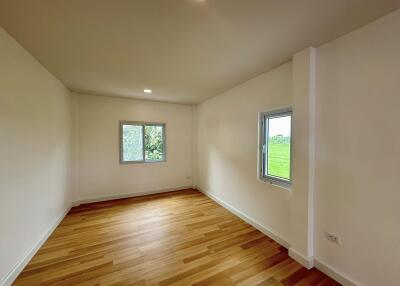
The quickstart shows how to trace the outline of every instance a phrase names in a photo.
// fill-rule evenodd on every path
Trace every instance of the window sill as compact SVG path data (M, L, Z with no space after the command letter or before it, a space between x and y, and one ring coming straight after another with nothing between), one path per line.
M151 163L149 164L158 163L163 163L167 161L165 160L159 160L157 161L121 161L119 162L121 166L122 165L137 164L146 164Z
M267 184L290 192L292 189L291 190L291 185L280 181L276 181L264 178L259 178L259 182L260 181Z

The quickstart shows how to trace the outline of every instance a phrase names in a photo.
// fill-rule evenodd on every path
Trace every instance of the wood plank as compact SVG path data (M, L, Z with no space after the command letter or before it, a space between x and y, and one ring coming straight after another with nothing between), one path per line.
M289 257L286 249L196 190L189 190L81 205L72 209L37 253L12 285L46 285L61 286L78 285L82 286L99 285L125 286L130 285L300 285L340 285L317 270L307 270Z

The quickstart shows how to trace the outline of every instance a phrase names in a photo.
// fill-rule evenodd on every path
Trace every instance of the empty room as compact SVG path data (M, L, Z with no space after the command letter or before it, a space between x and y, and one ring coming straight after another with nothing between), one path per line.
M0 0L0 286L45 286L205 285L278 286L400 286L400 144L400 0Z

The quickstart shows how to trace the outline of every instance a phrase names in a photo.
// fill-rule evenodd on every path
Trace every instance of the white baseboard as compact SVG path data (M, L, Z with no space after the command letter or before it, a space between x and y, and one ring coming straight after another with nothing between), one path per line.
M73 206L71 207L75 207L80 205L80 201L73 201L71 205Z
M213 195L209 193L203 189L197 186L192 187L198 190L223 207L236 215L258 230L260 231L278 243L286 248L289 248L289 243L278 234L277 234L268 228L262 225L253 219L242 212L214 195Z
M90 198L86 198L73 202L73 206L78 206L82 204L105 201L111 200L128 198L141 196L155 194L163 193L168 192L184 190L193 188L192 184L187 186L175 187L169 188L159 189L141 192L129 193L120 194L103 196Z
M0 281L0 286L10 286L30 261L40 248L46 241L60 223L64 218L69 211L71 209L72 205L66 209L60 217L55 220L55 221L36 244L27 254L21 261L17 263L4 279Z
M314 267L314 258L313 256L309 257L307 257L297 251L291 247L290 247L288 251L288 253L291 258L295 260L303 266L308 269L310 269Z
M351 280L347 277L341 273L329 266L325 263L315 259L314 262L316 268L328 276L340 283L341 285L346 286L361 286L361 284L360 283L356 283Z

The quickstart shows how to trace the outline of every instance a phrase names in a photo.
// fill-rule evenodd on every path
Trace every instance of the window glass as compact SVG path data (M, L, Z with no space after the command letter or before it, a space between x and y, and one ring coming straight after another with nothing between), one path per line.
M122 137L123 143L122 145L123 161L143 161L143 125L122 125Z
M145 128L145 157L146 161L160 161L164 160L165 156L164 151L164 134L163 136L164 129L162 125L146 125Z
M268 131L266 141L268 142L267 149L267 168L265 168L265 176L271 176L280 178L290 181L291 151L291 118L290 114L285 116L272 118L267 118L268 122L267 127Z

